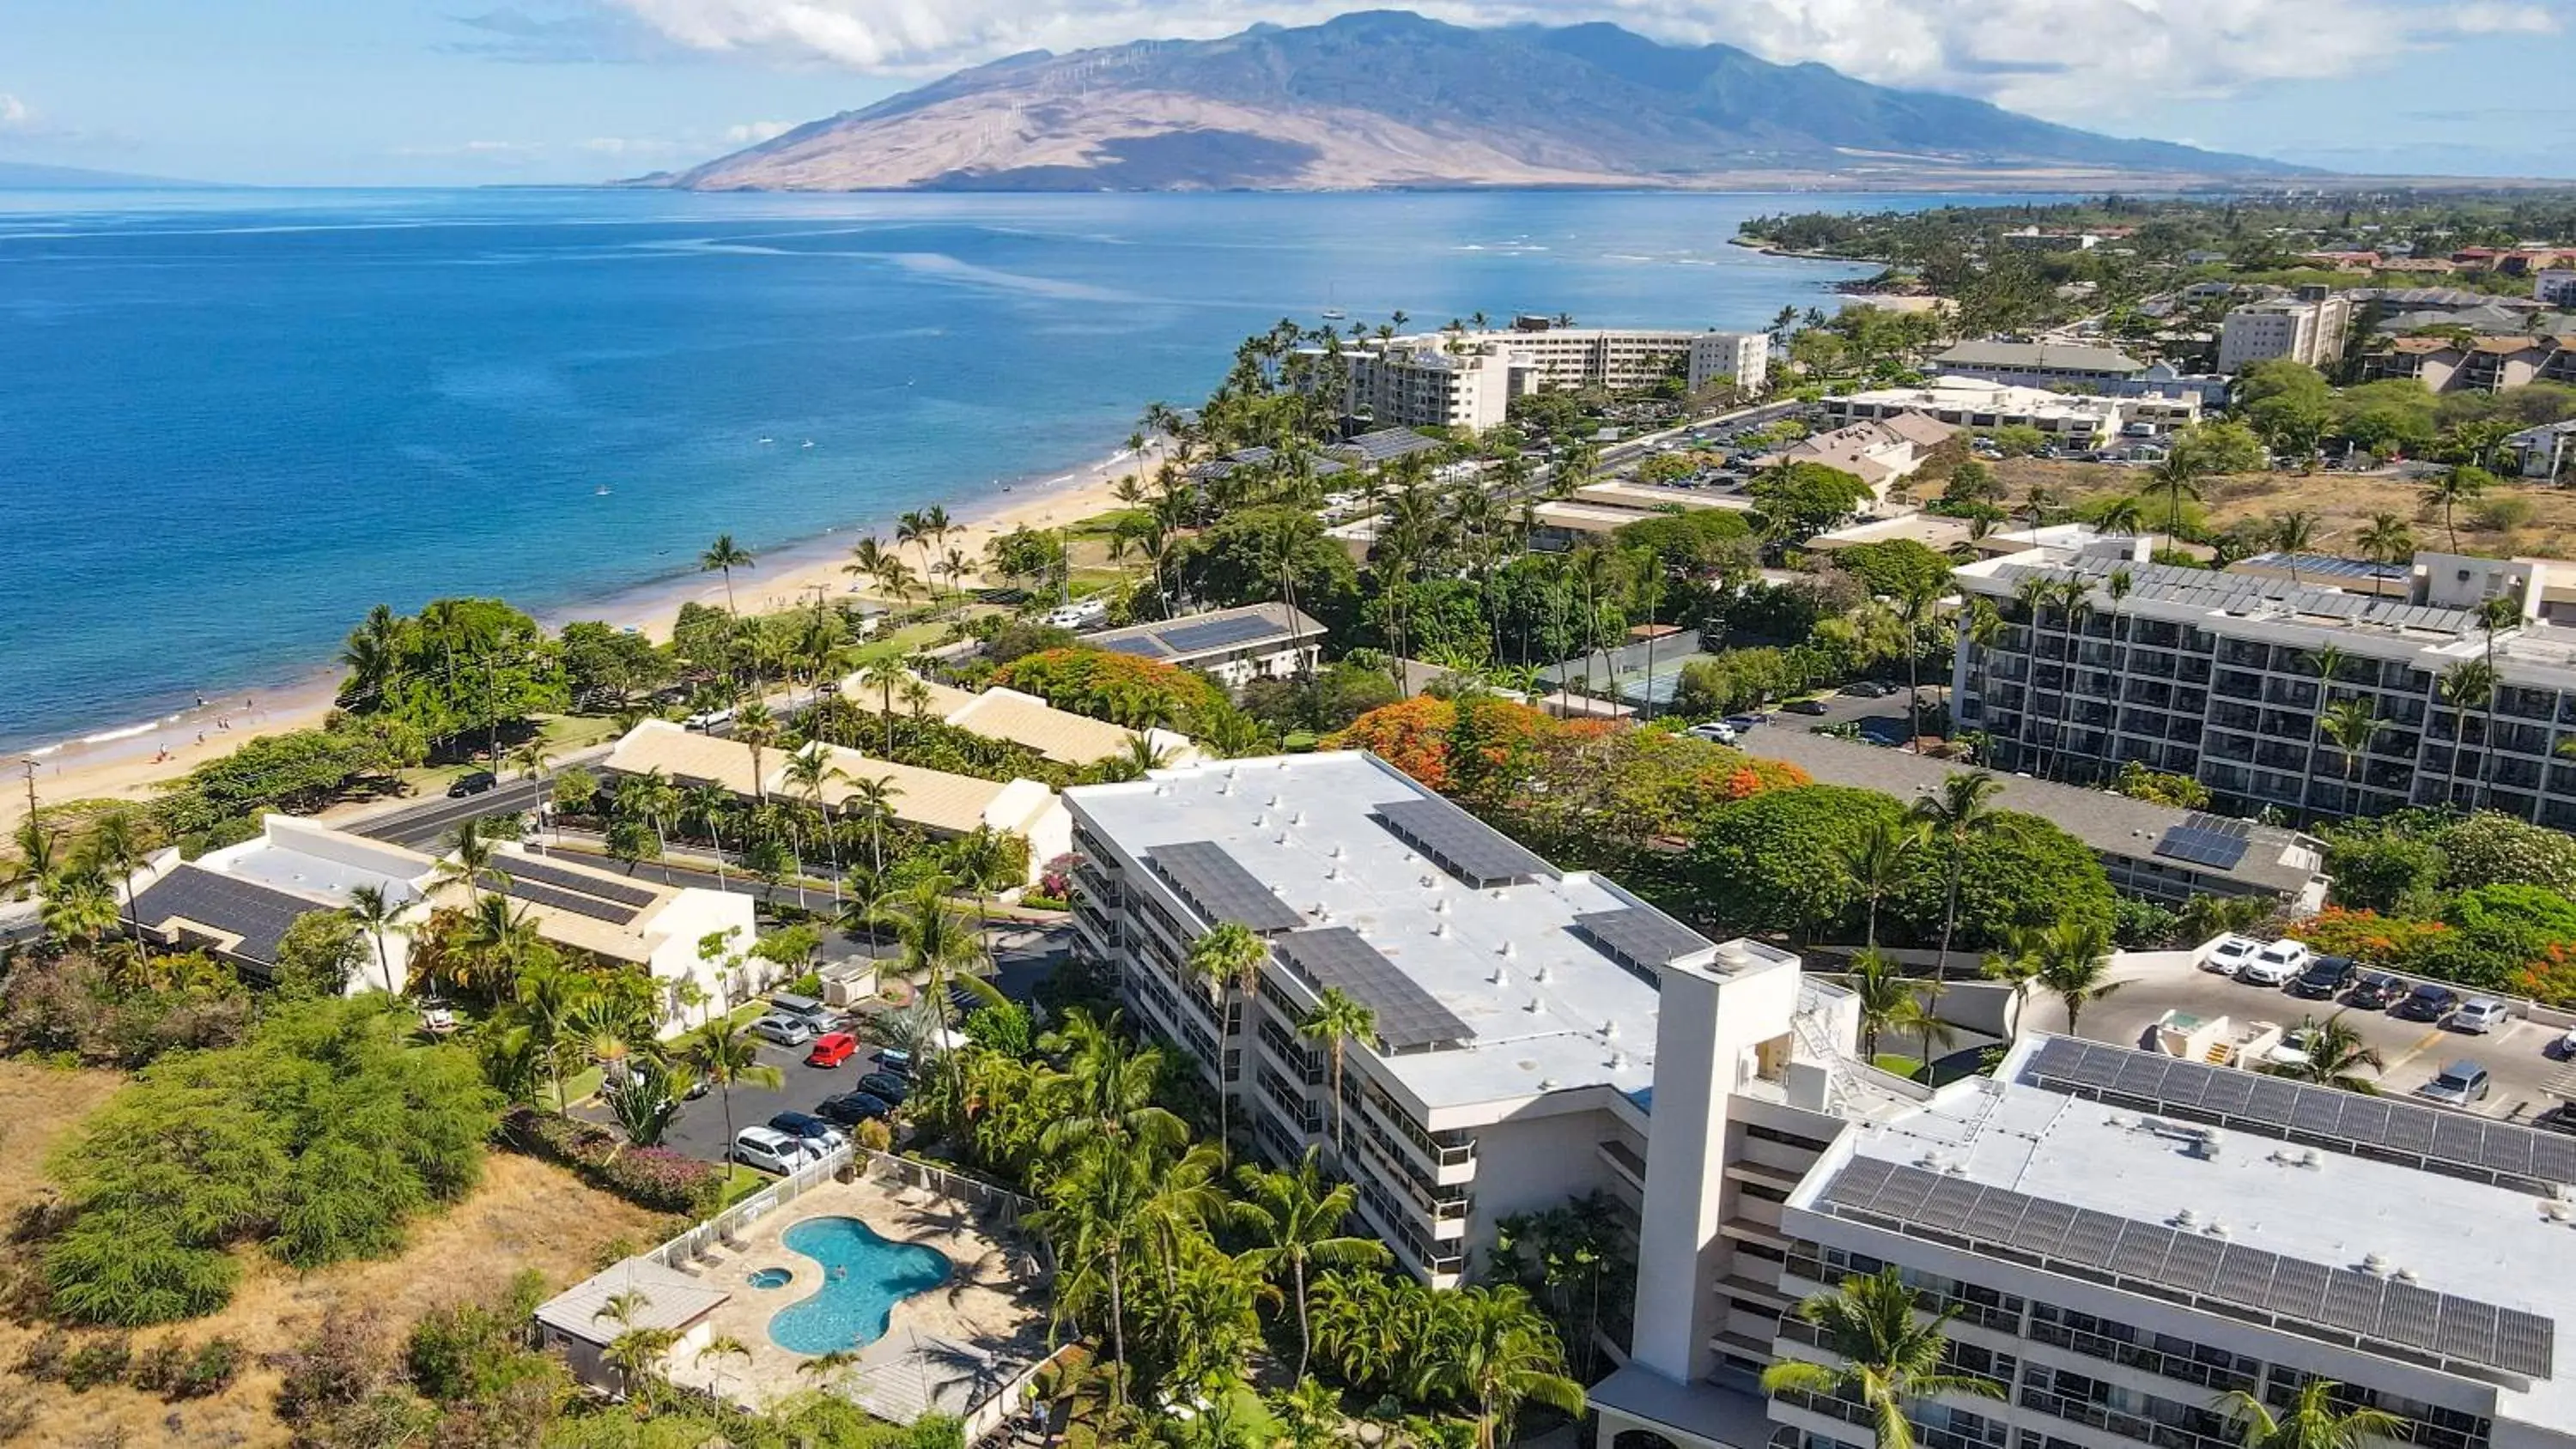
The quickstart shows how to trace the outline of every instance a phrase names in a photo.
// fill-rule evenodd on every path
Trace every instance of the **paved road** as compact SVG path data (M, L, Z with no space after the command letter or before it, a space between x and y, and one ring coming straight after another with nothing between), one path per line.
M2467 1057L2486 1068L2495 1085L2480 1111L2495 1117L2526 1120L2557 1104L2544 1088L2564 1066L2549 1054L2560 1033L2519 1018L2500 1031L2477 1037L2376 1012L2347 1009L2345 1019L2386 1061L2376 1080L2384 1094L2409 1095L2450 1062ZM2143 966L2125 962L2114 976L2127 982L2120 991L2083 1014L2081 1036L2131 1046L2147 1044L2148 1031L2165 1010L2176 1009L2205 1017L2225 1015L2237 1024L2267 1020L2289 1028L2310 1017L2321 1019L2344 1009L2338 1003L2297 998L2282 990L2243 983L2181 963ZM2031 1023L2043 1031L2063 1028L2057 1005L2043 995L2032 1000Z
M550 788L551 775L535 780L514 780L477 795L453 799L436 798L354 824L351 828L356 834L411 848L435 847L467 820L530 811Z

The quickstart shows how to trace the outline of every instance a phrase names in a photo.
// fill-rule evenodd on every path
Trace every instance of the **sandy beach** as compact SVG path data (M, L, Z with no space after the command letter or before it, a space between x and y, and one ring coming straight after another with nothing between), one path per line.
M148 800L156 786L260 736L319 726L330 711L339 676L321 660L311 677L297 684L216 699L147 723L114 728L11 758L0 787L0 832L25 816L29 771L39 800L48 804L97 799ZM1021 527L1056 528L1119 506L1113 492L1118 480L1132 474L1150 476L1160 459L1156 444L1140 455L1119 451L1086 466L1005 484L990 497L948 505L958 527L945 544L979 560L987 541ZM854 527L764 552L752 570L735 575L734 598L746 612L774 612L808 602L818 585L829 598L847 597L853 581L841 568L867 530ZM540 617L550 628L575 619L601 619L663 639L686 602L723 606L725 586L715 575L688 575L654 581L603 599L546 610ZM889 548L895 543L890 519L877 536ZM918 549L904 551L918 571ZM366 604L352 601L353 623Z

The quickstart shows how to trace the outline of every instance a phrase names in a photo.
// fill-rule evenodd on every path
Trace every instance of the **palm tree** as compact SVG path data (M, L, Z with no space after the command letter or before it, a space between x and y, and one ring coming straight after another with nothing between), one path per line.
M2313 545L2319 516L2313 511L2291 510L2274 519L2271 529L2271 543L2288 567L2292 584L2297 585L2299 560Z
M412 901L390 899L383 887L373 884L362 884L351 888L348 912L352 919L373 937L385 989L389 995L398 995L399 991L391 975L389 957L385 939L387 931L399 929L400 919L411 909Z
M1532 1309L1526 1292L1514 1285L1460 1290L1458 1301L1438 1317L1432 1339L1412 1375L1414 1393L1451 1393L1475 1405L1475 1449L1492 1449L1509 1436L1521 1404L1536 1401L1575 1417L1583 1414L1587 1400L1581 1386L1563 1374L1563 1351L1543 1318Z
M2166 456L2157 462L2151 470L2143 493L2150 496L2162 495L2168 502L2168 547L2176 541L2185 500L2198 501L2203 497L2199 484L2206 473L2201 451L2185 438L2178 438L2170 445Z
M789 789L804 796L821 824L826 838L836 901L841 873L837 832L833 829L830 809L825 800L825 792L830 785L851 783L853 778L835 764L825 745L816 742L791 755L784 768L783 779ZM803 906L801 879L798 905Z
M1299 1035L1307 1040L1324 1042L1328 1053L1331 1089L1334 1103L1336 1161L1346 1160L1343 1124L1344 1106L1342 1085L1346 1045L1354 1041L1373 1041L1377 1030L1374 1008L1336 987L1326 987L1319 997L1318 1006L1298 1027Z
M1981 962L1981 974L1988 979L2004 984L2011 990L2014 1002L2013 1029L2016 1033L2026 1011L2029 995L2035 984L2039 967L2037 954L2040 931L2028 926L2017 925L2005 928L2001 945Z
M1247 1166L1238 1173L1244 1196L1229 1205L1229 1218L1258 1244L1242 1256L1264 1274L1287 1270L1300 1333L1300 1352L1295 1372L1302 1380L1313 1348L1308 1305L1308 1266L1376 1265L1388 1259L1388 1250L1375 1239L1343 1235L1340 1226L1356 1211L1357 1191L1348 1181L1325 1186L1318 1164L1318 1150L1310 1147L1296 1169L1271 1172Z
M2473 502L2484 493L2490 480L2485 471L2471 466L2463 465L2450 468L2433 480L2429 492L2430 501L2440 508L2451 551L2456 553L2459 547L2455 522L2455 509L2461 502Z
M777 742L782 727L763 701L754 700L741 706L732 725L733 737L750 750L756 801L765 803L767 798L763 765L763 750Z
M2144 530L2144 506L2139 496L2123 494L2107 498L2095 509L2094 526L2103 534L2133 536Z
M1092 1142L1054 1182L1047 1205L1030 1222L1054 1247L1058 1263L1057 1313L1062 1317L1092 1303L1094 1293L1105 1293L1115 1369L1111 1381L1113 1415L1124 1416L1127 1360L1124 1330L1127 1260L1145 1234L1146 1206L1155 1190L1152 1155L1139 1146L1110 1139Z
M1944 1327L1963 1310L1956 1305L1936 1310L1922 1303L1892 1265L1872 1276L1847 1278L1837 1290L1811 1296L1798 1305L1797 1315L1820 1330L1824 1347L1844 1361L1838 1368L1799 1359L1783 1359L1764 1371L1761 1382L1766 1392L1853 1398L1874 1414L1876 1449L1914 1449L1917 1439L1906 1411L1910 1403L1942 1394L2002 1399L2004 1391L1989 1379L1950 1371L1944 1366L1949 1341Z
M1918 1059L1926 1082L1930 1082L1934 1046L1948 1047L1957 1041L1958 1030L1939 1015L1938 1004L1943 985L1938 975L1923 980L1920 990L1909 990L1888 1022L1891 1029L1914 1034L1919 1043Z
M2496 637L2499 633L2520 626L2523 621L2520 602L2510 597L2492 597L2480 601L2473 611L2482 636L2484 664L2489 683L2484 693L2484 724L2478 781L2472 809L2484 810L2491 787L2495 752L2495 720L2500 678L2493 663Z
M2318 729L2344 760L2346 789L2344 806L2346 813L2358 814L2353 798L2361 759L2379 734L2388 728L2388 722L2379 716L2372 701L2364 696L2336 702L2327 708L2318 725Z
M466 959L473 964L476 984L497 998L512 993L517 977L541 938L525 906L513 910L509 897L495 893L476 898L465 915L457 941Z
M819 1390L826 1392L836 1391L847 1378L862 1366L863 1358L856 1349L835 1349L802 1361L797 1366L798 1373L814 1382Z
M1902 888L1912 869L1914 856L1927 842L1927 829L1922 819L1881 820L1867 833L1838 852L1841 866L1866 903L1865 945L1876 947L1876 924L1882 901Z
M2323 718L2330 711L2333 687L2349 658L2338 645L2328 644L2304 658L2319 680L2315 710L2311 717L2310 735L2303 764L2297 808L2302 812L2307 811L2313 782L2314 760Z
M737 1025L728 1018L718 1017L705 1022L683 1040L680 1056L702 1079L718 1087L726 1121L728 1159L736 1135L730 1100L730 1088L738 1081L775 1090L784 1084L780 1069L759 1062L759 1041L746 1027Z
M1923 823L1930 834L1946 842L1947 854L1943 925L1939 945L1942 963L1946 964L1956 921L1960 882L1968 844L1991 826L1997 810L1992 801L2003 786L1993 775L1979 771L1949 774L1938 791L1915 799L1909 811L1912 818Z
M2416 542L2411 529L2403 518L2393 513L2382 512L2373 515L2371 523L2358 534L2356 542L2367 557L2382 563L2403 563L2412 557Z
M84 856L102 875L116 878L123 887L123 916L130 929L134 924L134 872L145 863L146 853L134 817L128 810L120 808L108 812L98 818L82 848Z
M714 1394L722 1399L723 1369L724 1361L729 1358L739 1358L748 1365L753 1356L750 1347L739 1338L729 1334L719 1334L712 1337L694 1353L693 1363L703 1366L712 1358L716 1362L711 1372Z
M739 620L739 612L736 606L731 581L731 574L736 568L747 569L754 567L756 560L754 553L737 545L730 533L723 533L698 557L699 572L719 572L723 577L728 603L728 612Z
M1225 1042L1236 1022L1246 1030L1245 1051L1250 1051L1249 1035L1254 1014L1260 1010L1258 995L1261 967L1270 955L1266 942L1239 922L1222 922L1192 943L1187 963L1191 975L1209 986L1217 997L1219 1020L1229 1024L1219 1037L1216 1092L1220 1113L1220 1154L1230 1159L1229 1082L1224 1066ZM1226 994L1231 990L1241 992L1239 1013L1226 1013Z
M1844 983L1858 1002L1860 1043L1863 1057L1875 1060L1881 1033L1896 1022L1914 996L1914 983L1903 975L1893 959L1873 949L1856 954Z
M2262 1397L2244 1390L2232 1390L2220 1400L2235 1426L2244 1449L2372 1449L2377 1446L2404 1442L2409 1436L2407 1422L2393 1413L2369 1406L2340 1411L2332 1400L2339 1384L2316 1377L2303 1384L2286 1412L2276 1415Z
M934 873L917 880L899 904L896 925L904 948L903 967L906 976L926 976L934 1018L942 1033L942 1055L950 1061L959 1097L964 1096L963 1060L945 1049L947 1035L953 1028L950 984L961 979L972 993L988 1000L999 1000L993 985L968 970L981 951L980 938L966 918L949 903L947 894L954 884L948 876Z
M2312 1020L2304 1025L2303 1061L2267 1063L2259 1069L2271 1074L2366 1095L2377 1095L2376 1082L2359 1074L2365 1067L2375 1075L2385 1071L2385 1059L2345 1019L2347 1012L2337 1011L2321 1024Z
M734 796L724 786L708 780L691 786L683 792L679 807L680 819L695 818L712 845L719 890L725 889L725 861L723 833L723 817L732 808Z
M616 1323L619 1331L602 1355L618 1371L622 1393L649 1395L659 1363L679 1339L673 1330L635 1326L652 1299L642 1291L630 1289L611 1296L594 1315L594 1320Z
M2062 674L2057 710L2052 726L2049 751L2041 774L2052 780L2067 758L2068 717L2075 697L2080 647L2077 636L2090 612L2090 587L2079 575L2061 580L2055 585L2056 599L2061 612Z
M2078 1035L2080 1014L2085 1006L2109 997L2127 983L2106 980L2110 967L2111 941L2106 927L2097 922L2068 919L2049 927L2036 941L2034 983L2057 998L2065 1010L2067 1035Z
M439 864L433 877L433 889L462 884L468 893L469 903L479 901L488 881L494 891L506 892L510 881L506 871L498 864L495 838L485 835L479 818L468 817L450 838L447 855Z
M2490 664L2482 660L2472 659L2458 661L2446 667L2437 678L2435 689L2441 704L2451 711L2453 735L2445 773L2444 808L2454 808L2460 753L2465 746L2465 723L2469 711L2486 709L2492 702L2496 685L2496 677Z

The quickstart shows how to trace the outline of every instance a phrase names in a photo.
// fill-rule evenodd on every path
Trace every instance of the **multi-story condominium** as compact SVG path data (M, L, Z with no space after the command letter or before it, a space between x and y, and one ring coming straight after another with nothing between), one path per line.
M2295 298L2254 303L2229 311L2223 320L2217 366L2222 373L2232 373L2254 362L2283 358L2320 368L2332 366L2342 355L2351 322L2353 304L2348 298L2310 287Z
M2555 307L2576 307L2576 268L2550 267L2533 273L2533 296L2538 302Z
M2031 387L2056 388L2073 384L2101 392L2146 373L2149 365L2112 348L2078 344L2038 342L1968 341L1944 351L1932 360L1931 369L1937 373Z
M2482 335L2465 344L2450 336L2399 336L2361 358L2361 369L2365 380L2407 379L2416 381L2432 392L2467 391L2494 392L2538 382L2576 384L2576 332L2557 335L2512 336Z
M1634 392L1678 375L1693 393L1722 382L1758 392L1767 378L1770 339L1765 333L1556 327L1540 319L1524 319L1508 329L1433 333L1358 342L1340 351L1347 381L1346 412L1386 426L1441 426L1476 432L1502 424L1511 398L1538 391L1592 388Z
M2515 460L2515 471L2524 477L2558 479L2576 467L2576 420L2534 426L2508 436L2501 445L2501 450Z
M1964 377L1940 376L1921 386L1867 390L1822 401L1825 414L1839 424L1917 413L1955 427L1989 430L2010 426L2031 426L2066 448L2095 448L2125 427L2130 419L2121 400L2063 394Z
M2126 553L2027 551L1962 566L1955 583L2001 615L1991 636L1962 632L1953 667L1957 724L1983 733L1998 768L2047 776L2101 780L2128 761L2197 778L2228 806L2336 816L2375 815L2406 806L2478 803L2550 826L2576 829L2576 764L2557 752L2576 732L2576 627L2576 565L2539 560L2493 560L2425 552L2405 566L2316 557L2263 558L2222 573L2137 562L2137 540L2111 540ZM2381 726L2348 754L2326 726L2332 705L2365 700ZM2491 656L2496 676L2491 724L2481 695L2461 693L2464 668ZM2487 599L2511 601L2491 640L2476 610ZM2083 605L2070 613L2058 589L2080 583ZM2339 657L2331 682L2319 679L2320 660Z
M1596 874L1559 871L1371 755L1331 753L1206 764L1066 793L1076 821L1077 940L1084 953L1115 966L1132 1016L1224 1094L1263 1158L1293 1162L1311 1147L1359 1189L1359 1216L1409 1270L1436 1287L1459 1284L1502 1218L1603 1191L1648 1220L1659 1171L1689 1178L1698 1214L1731 1210L1742 1177L1724 1175L1706 1136L1651 1147L1657 1092L1672 1091L1723 1132L1727 1094L1752 1095L1780 1111L1803 1099L1820 1112L1846 1096L1906 1102L1907 1085L1848 1063L1857 1009L1846 993L1801 979L1794 956L1746 943L1713 944ZM1260 934L1269 947L1254 993L1196 977L1187 964L1193 941L1229 920ZM1333 1096L1329 1046L1300 1032L1330 987L1373 1009L1374 1033L1345 1050L1339 1102ZM1671 1020L1676 980L1689 982L1685 1019ZM1656 1311L1708 1316L1698 1298ZM1744 1231L1768 1243L1773 1230L1758 1222ZM1767 1332L1745 1352L1768 1353Z

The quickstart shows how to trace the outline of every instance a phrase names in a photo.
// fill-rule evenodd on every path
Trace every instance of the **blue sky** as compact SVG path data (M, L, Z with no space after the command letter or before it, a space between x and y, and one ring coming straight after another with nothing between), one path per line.
M224 181L333 185L589 181L703 161L784 126L864 104L959 66L1024 48L1065 49L1150 35L1214 36L1263 19L1299 24L1352 7L1295 0L1259 7L1208 0L248 0L7 0L0 4L0 158ZM2360 172L2576 175L2576 0L1432 0L1415 8L1464 23L1612 19L1663 39L1734 42L1776 61L1818 60L1873 81L1976 95L2053 120Z

